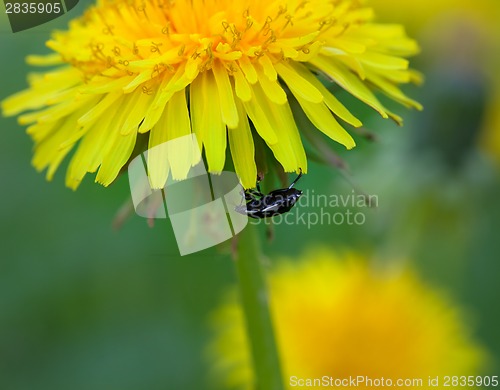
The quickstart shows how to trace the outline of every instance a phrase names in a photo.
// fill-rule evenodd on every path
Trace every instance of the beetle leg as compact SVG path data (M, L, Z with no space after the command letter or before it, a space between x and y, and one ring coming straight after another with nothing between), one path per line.
M292 182L288 188L289 189L291 189L302 176L303 175L302 170L303 169L299 168L300 172L296 179Z
M259 190L247 190L245 194L252 198L253 199L264 196Z

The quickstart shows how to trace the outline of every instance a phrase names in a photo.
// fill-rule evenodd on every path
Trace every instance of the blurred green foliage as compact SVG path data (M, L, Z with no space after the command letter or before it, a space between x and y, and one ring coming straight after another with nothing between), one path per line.
M12 390L103 389L208 389L204 349L209 336L207 318L228 286L236 282L234 266L227 246L184 257L179 256L169 221L158 220L152 229L145 220L134 215L117 231L111 227L118 208L129 198L128 181L125 175L107 190L94 183L90 174L76 193L64 188L64 166L50 184L30 166L32 142L13 118L1 118L0 165L1 190L0 201L0 389ZM421 136L438 119L440 124L448 123L447 118L461 114L466 122L475 112L434 109L439 79L417 92L429 112L406 114L404 109L395 107L407 120L403 130L380 118L345 94L340 95L378 136L374 144L357 137L358 147L350 152L343 152L340 146L332 144L350 166L354 182L368 194L377 194L379 201L378 209L363 209L367 221L365 225L274 226L274 241L263 244L271 263L279 255L293 255L315 243L370 252L383 261L395 258L410 261L427 280L447 292L466 308L477 330L477 338L492 352L493 360L487 373L498 374L500 354L500 313L498 301L500 294L500 241L498 237L500 186L499 173L470 141L467 150L452 150L465 156L462 166L450 170L439 156L448 150L435 146L442 141L439 137ZM44 42L53 28L63 28L69 19L82 12L86 3L82 2L72 11L57 21L13 35L3 19L1 26L1 52L2 98L26 86L25 55L46 53ZM334 168L311 163L308 175L301 180L299 188L313 190L318 194L351 194L352 186ZM418 66L426 71L426 59L423 55ZM266 240L266 226L260 226L262 238Z

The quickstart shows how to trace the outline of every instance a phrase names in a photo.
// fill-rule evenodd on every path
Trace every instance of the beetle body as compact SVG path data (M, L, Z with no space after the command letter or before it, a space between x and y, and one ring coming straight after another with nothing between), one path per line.
M288 188L273 190L269 194L265 195L261 192L259 183L257 183L257 190L249 190L245 191L245 196L246 204L236 208L237 211L252 218L259 219L266 218L285 213L291 210L291 208L295 205L302 194L302 191L294 188L295 183L302 177L302 172L300 169L300 173L296 179L292 182Z

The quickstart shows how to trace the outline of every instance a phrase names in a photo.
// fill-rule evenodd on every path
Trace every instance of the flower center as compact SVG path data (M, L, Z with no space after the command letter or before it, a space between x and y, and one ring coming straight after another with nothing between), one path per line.
M208 0L143 0L115 1L103 0L93 7L80 19L72 23L68 33L57 33L48 45L61 54L64 60L82 71L87 80L96 75L118 77L144 74L143 81L154 78L164 72L174 72L180 64L188 64L199 72L210 69L216 59L220 60L230 74L236 70L234 62L260 59L269 65L287 58L297 59L298 55L308 55L313 48L316 52L323 44L318 37L328 30L336 30L338 35L346 29L346 23L337 23L353 6L351 2L337 1L314 1Z

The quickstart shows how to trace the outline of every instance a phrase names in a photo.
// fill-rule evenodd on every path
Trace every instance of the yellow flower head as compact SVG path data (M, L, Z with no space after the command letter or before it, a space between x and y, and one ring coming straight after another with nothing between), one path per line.
M397 85L419 80L418 74L408 69L407 57L418 52L417 44L406 36L401 25L372 24L373 12L357 0L100 0L81 17L71 22L68 31L55 32L47 44L55 53L48 56L28 56L28 63L39 66L63 65L57 69L29 76L30 88L3 101L4 115L15 115L26 110L35 110L19 117L36 143L33 163L38 170L49 168L46 176L50 179L68 152L77 147L67 171L66 184L75 189L87 172L98 171L96 181L107 187L135 153L184 135L194 133L204 150L210 172L220 172L224 169L228 141L236 172L246 188L255 186L256 174L254 137L263 139L259 146L272 152L285 171L307 170L306 154L289 103L293 97L315 127L349 149L355 146L354 140L336 119L357 127L362 123L348 111L315 76L321 74L376 110L385 118L401 119L386 109L372 92L371 87L378 89L405 106L420 108L419 104L405 96ZM154 171L162 168L154 165L148 168Z
M436 292L421 282L413 273L385 272L369 267L362 257L352 254L339 256L328 251L315 250L306 255L299 264L288 261L279 264L269 276L270 304L285 383L291 388L301 380L329 377L341 379L358 376L391 379L395 385L398 379L424 379L422 388L427 388L428 377L451 375L477 375L485 360L485 352L473 342L458 309ZM209 348L214 377L224 382L221 388L254 389L250 354L245 332L243 314L234 294L213 316L216 337Z

